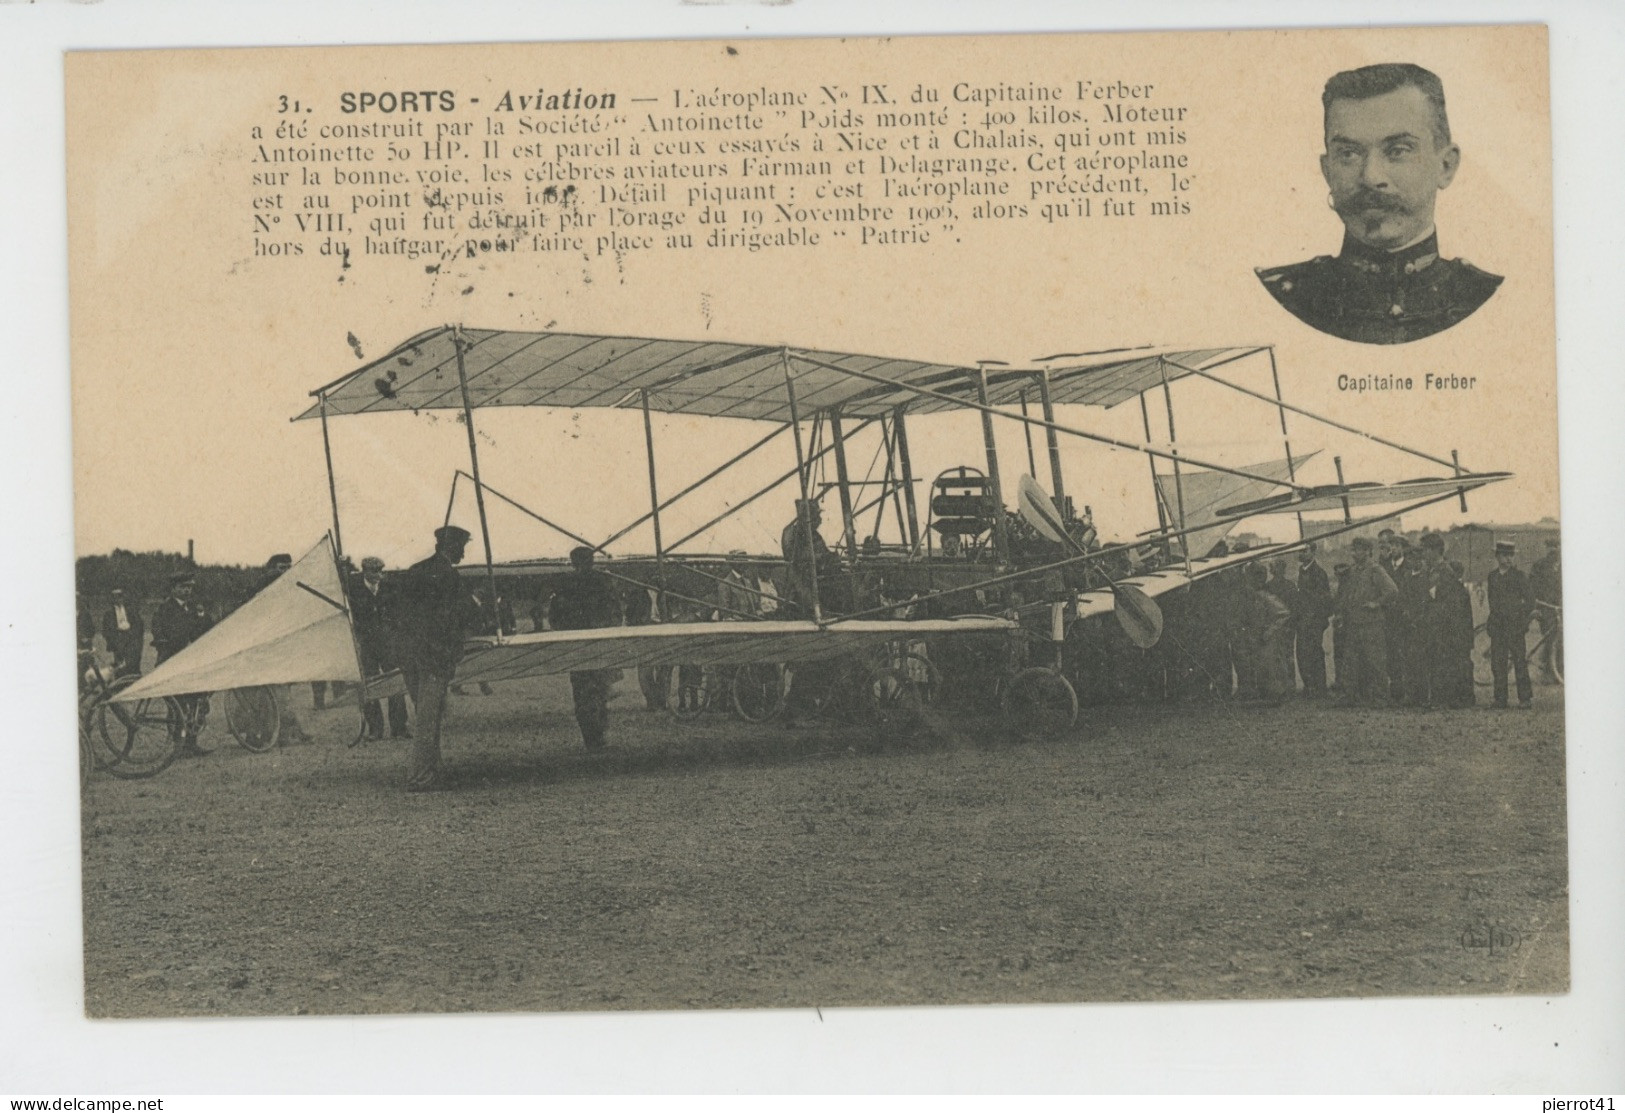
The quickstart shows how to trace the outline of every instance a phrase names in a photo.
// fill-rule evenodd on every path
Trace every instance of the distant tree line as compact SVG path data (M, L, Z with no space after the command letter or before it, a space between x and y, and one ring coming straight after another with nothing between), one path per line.
M98 615L108 605L113 588L123 588L128 602L148 613L167 595L171 576L179 571L193 571L197 579L194 599L217 618L234 609L256 591L263 575L263 568L232 565L194 565L183 554L157 551L143 552L115 549L111 553L80 557L76 562L76 589L82 604Z

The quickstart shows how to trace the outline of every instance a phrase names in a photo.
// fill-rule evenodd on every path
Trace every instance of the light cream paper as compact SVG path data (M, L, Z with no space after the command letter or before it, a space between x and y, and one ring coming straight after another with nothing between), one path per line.
M1542 28L1477 28L71 54L66 61L76 533L85 606L99 629L116 581L160 584L137 603L151 626L163 579L190 552L222 613L273 552L303 553L336 527L344 554L401 569L426 556L446 517L472 533L469 566L561 556L580 538L600 542L767 435L747 404L770 397L755 363L707 372L686 404L655 394L646 426L637 388L670 384L621 337L780 349L808 390L889 389L905 403L918 522L884 480L897 426L847 429L854 543L874 534L894 566L978 580L1025 562L988 533L986 567L943 555L929 524L934 477L990 463L972 374L1115 365L1129 392L1109 409L1060 398L1058 453L1066 494L1107 545L1174 529L1212 473L1286 468L1299 488L1499 472L1512 476L1349 532L1336 495L1302 519L1327 539L1327 571L1354 533L1444 531L1484 620L1494 543L1511 540L1526 571L1558 534L1548 79ZM998 713L999 660L952 672L987 698L928 707L923 733L821 722L800 733L711 715L689 728L646 710L630 670L610 703L612 750L583 755L562 677L531 677L453 696L444 739L449 792L403 798L404 750L355 740L355 705L319 710L296 684L275 753L253 755L232 744L222 708L202 730L214 753L134 783L94 768L86 798L86 1002L91 1015L597 1009L1560 992L1568 983L1561 687L1538 658L1532 712L1496 712L1483 659L1474 710L1336 710L1308 696L1271 708L1232 698L1227 645L1250 636L1240 611L1193 615L1183 584L1161 599L1173 621L1155 663L1121 639L1066 653L1082 713L1058 738L1007 743ZM814 393L798 429L733 468L608 546L610 568L686 539L686 553L777 556L796 493L795 457L829 447L828 412ZM1334 262L1345 228L1329 204L1353 181L1430 200L1436 197L1437 251L1366 213L1377 246L1409 252L1389 276L1379 253ZM1320 93L1331 75L1385 61L1417 64L1441 79L1451 136L1416 135L1416 87L1354 99L1364 115L1323 115ZM1027 396L989 399L1003 501L1013 509L1022 474L1055 488L1041 412L1036 375ZM475 390L472 439L453 372L425 395L408 340L446 325L510 353ZM832 546L848 548L836 465L828 453L806 475ZM615 355L610 386L564 407L514 404ZM1253 545L1296 541L1300 519L1280 513L1238 525ZM522 636L546 600L537 580L506 577ZM1041 601L1054 584L1029 580L1019 601L991 586L975 605L992 612ZM1393 671L1428 670L1430 635L1411 632ZM1150 543L1139 554L1188 577L1202 570ZM583 336L574 365L541 334ZM151 932L174 934L164 960L139 951ZM328 421L296 421L330 387ZM1416 167L1453 144L1428 186ZM487 497L473 496L471 439Z

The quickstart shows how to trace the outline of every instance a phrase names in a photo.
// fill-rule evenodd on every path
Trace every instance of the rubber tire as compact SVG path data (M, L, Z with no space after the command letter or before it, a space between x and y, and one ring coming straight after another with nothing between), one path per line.
M1064 676L1048 668L1034 667L1019 672L1005 688L1002 704L1006 722L1015 736L1023 740L1051 740L1059 737L1076 724L1079 704L1074 689Z
M223 695L227 729L242 748L254 753L266 753L274 749L279 741L281 726L281 711L276 690L268 685L226 690Z
M904 668L887 666L872 670L866 679L862 695L872 728L882 740L913 736L926 725L924 687L914 680Z
M170 697L154 697L127 703L115 704L106 699L99 701L91 712L96 734L110 759L104 767L110 775L123 779L139 779L153 776L167 768L179 753L183 715L179 702ZM108 694L114 695L140 678L132 676L118 679L109 687Z
M768 721L781 712L784 706L787 692L784 669L781 665L740 665L734 673L730 694L733 714L741 720L752 723L760 723ZM772 679L771 685L765 681L770 671Z

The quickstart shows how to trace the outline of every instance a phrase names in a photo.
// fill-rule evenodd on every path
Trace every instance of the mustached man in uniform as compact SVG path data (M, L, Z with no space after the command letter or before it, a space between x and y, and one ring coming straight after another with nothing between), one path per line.
M1402 344L1444 331L1472 314L1492 296L1503 280L1462 260L1442 258L1434 221L1436 196L1454 180L1462 154L1451 138L1442 83L1436 75L1414 64L1386 63L1338 73L1327 82L1323 94L1325 146L1319 165L1330 192L1327 201L1343 222L1345 234L1339 254L1257 272L1266 289L1289 312L1317 330L1346 340L1374 344Z

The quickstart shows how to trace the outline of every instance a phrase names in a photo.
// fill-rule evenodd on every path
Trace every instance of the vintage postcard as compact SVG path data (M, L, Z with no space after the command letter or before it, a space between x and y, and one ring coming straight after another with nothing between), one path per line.
M1531 25L1391 29L74 52L65 57L86 1013L96 1018L706 1009L1564 994L1570 977L1550 111L1546 29Z

